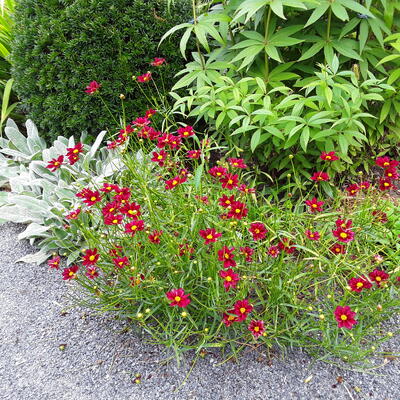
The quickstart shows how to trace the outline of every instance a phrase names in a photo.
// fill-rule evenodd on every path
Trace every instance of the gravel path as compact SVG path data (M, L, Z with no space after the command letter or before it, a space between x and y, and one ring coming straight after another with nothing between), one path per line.
M314 363L307 355L298 350L291 352L285 360L276 357L270 362L254 352L246 354L241 358L240 364L229 362L219 366L215 365L220 361L218 354L210 354L198 361L186 383L177 391L190 367L190 357L178 368L174 362L164 365L159 362L166 356L162 348L146 343L129 330L125 323L105 316L97 316L82 309L73 309L63 313L67 303L65 298L68 288L57 273L48 270L47 266L15 264L15 260L33 250L27 242L16 242L16 236L24 227L8 223L0 228L0 400L143 400L150 399L165 400L229 400L233 399L254 400L268 399L277 400L349 399L400 400L400 360L396 359L369 373L362 373L330 366L321 362ZM395 337L390 344L391 349L399 349L400 339ZM141 374L141 384L133 383L134 374ZM65 349L60 351L60 345L65 345Z

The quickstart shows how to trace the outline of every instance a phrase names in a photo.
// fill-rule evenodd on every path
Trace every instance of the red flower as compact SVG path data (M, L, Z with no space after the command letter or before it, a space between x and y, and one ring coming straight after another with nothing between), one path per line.
M201 150L189 150L187 153L187 157L193 159L199 159L201 155Z
M189 294L185 294L184 289L180 288L179 289L175 289L171 291L166 293L166 297L171 301L173 301L168 305L173 306L177 306L183 308L187 307L188 305L191 301L188 297L191 295Z
M335 243L332 247L331 245L330 251L335 254L346 254L346 250L344 245L343 244Z
M61 257L57 256L49 260L48 261L48 266L53 269L59 269L60 263L60 258Z
M91 206L101 201L101 197L99 192L97 191L93 191L89 189L84 189L85 191L83 197L84 198L83 203L88 204L86 205Z
M76 265L74 265L69 268L65 268L63 271L62 276L63 276L63 280L68 280L75 279L77 276L77 272L79 269L80 268Z
M47 168L51 171L53 172L60 168L63 162L65 156L61 155L57 158L53 158L53 159L49 161L48 165L45 167Z
M228 246L223 246L223 248L219 250L218 251L218 257L219 261L223 261L223 264L224 268L236 267L236 263L234 259L235 255L234 256L233 252L235 249L234 247L230 248L226 247Z
M254 249L251 248L246 246L247 247L240 247L240 253L245 256L246 263L247 262L252 262L252 256L254 253Z
M330 178L328 174L324 172L320 171L318 171L313 174L310 179L317 182L322 181L329 181Z
M101 85L96 81L91 81L87 87L86 86L85 92L90 95L94 94L95 93L100 89Z
M278 248L282 251L284 251L288 254L290 254L294 253L296 249L293 245L294 245L288 238L284 237L283 237L278 244Z
M151 121L146 117L139 117L132 121L132 124L138 127L140 127L142 128L151 124Z
M374 219L378 222L383 223L383 224L388 222L387 214L386 213L381 211L376 210L372 212L372 216L376 217Z
M104 216L111 215L115 215L119 210L120 205L121 207L121 203L117 201L113 201L108 203L102 208L102 213Z
M375 162L377 166L381 166L383 168L393 167L397 167L399 164L399 162L394 160L392 160L388 157L386 156L384 157L378 157Z
M321 159L327 161L334 161L339 160L339 157L335 155L335 152L333 151L329 152L322 152L320 156Z
M186 254L193 254L195 250L193 247L189 246L189 244L185 243L183 244L179 244L179 256L182 256Z
M142 207L138 204L134 202L131 203L127 202L124 206L120 208L120 212L124 214L128 217L134 219L138 219L141 214L140 210L141 208Z
M83 260L82 264L85 266L89 266L94 265L96 264L100 256L97 251L97 248L93 248L95 249L89 249L85 250L84 257L83 255Z
M68 148L67 147L67 151L66 155L68 158L72 156L76 156L83 152L83 144L79 142L74 147Z
M152 243L159 244L160 242L160 238L163 232L162 230L159 231L155 230L150 234L149 233L148 238Z
M238 175L234 174L227 173L226 175L219 179L222 185L223 189L224 188L231 190L236 187L238 186Z
M352 329L353 325L357 324L357 322L354 318L356 314L356 313L352 311L350 307L348 306L340 307L342 306L337 306L334 312L334 314L335 318L338 323L338 328L342 328Z
M181 138L168 133L163 134L157 138L157 147L160 148L165 148L163 147L168 146L172 149L177 149L180 147L181 143Z
M381 191L389 190L393 188L394 187L391 180L388 178L381 178L379 182L379 187Z
M149 82L152 78L152 76L151 72L148 72L144 74L137 77L137 81L141 83L145 83Z
M243 203L239 201L233 201L230 208L228 213L228 217L240 220L244 217L246 217L248 213L248 209L246 208L246 204Z
M200 236L205 239L205 244L209 244L211 243L216 242L217 239L222 236L222 233L218 233L214 228L207 228L207 229L199 231Z
M118 185L108 183L104 182L106 183L103 183L103 187L99 189L99 191L107 193L109 193L113 191L118 191L119 189Z
M195 195L195 199L200 201L204 204L208 205L209 203L208 196L203 196Z
M395 167L390 167L386 169L384 173L386 177L393 180L397 180L399 177L399 175Z
M239 275L234 272L230 267L228 270L222 270L219 272L219 276L224 279L223 286L224 284L225 291L229 291L231 287L232 289L236 288L237 284L239 281Z
M104 221L105 225L117 225L122 223L123 217L122 215L106 214L104 217Z
M127 256L123 256L125 257L119 257L113 258L113 262L116 267L121 269L125 267L130 265L130 264L129 260Z
M240 322L246 319L249 313L253 310L253 306L249 303L247 299L243 299L245 300L238 300L234 305L234 313L238 316L237 321Z
M208 172L211 176L218 178L224 177L227 173L228 171L226 168L222 167L214 166L216 167L212 167Z
M229 208L232 204L234 201L235 203L234 195L232 195L229 197L224 194L221 198L218 199L219 203L219 205L225 208Z
M180 184L186 181L188 179L185 177L176 176L173 178L165 181L165 188L166 190L170 190L174 188Z
M119 201L122 203L124 203L128 201L131 195L131 192L129 188L125 187L122 188L119 188L115 190L116 194L114 195L114 199Z
M242 169L247 168L247 165L245 164L243 159L235 158L228 158L228 161L231 166L235 168L239 168Z
M248 330L250 330L255 338L257 338L262 335L265 332L264 321L260 320L252 320L249 325L248 328Z
M253 236L253 240L257 241L258 240L262 240L266 237L266 233L268 232L264 224L259 222L252 222L250 226L249 231L252 235Z
M362 189L369 189L370 185L370 182L366 181L362 182L361 182L359 186L361 190Z
M346 186L346 190L350 196L355 196L361 188L356 184L352 184L347 187Z
M157 113L157 111L153 109L150 109L146 111L145 114L145 118L150 118Z
M350 229L352 226L352 220L349 220L337 219L335 222L336 227L339 228L346 229Z
M358 278L352 278L348 281L349 287L350 285L351 290L359 293L364 289L370 289L372 286L372 284L367 280L365 276L362 276Z
M326 202L322 201L318 201L316 197L315 197L311 200L306 200L305 203L308 207L309 206L311 212L321 212L322 210L322 205Z
M163 167L167 158L168 154L165 150L161 150L160 152L153 151L152 156L153 156L151 160L153 162L157 162L161 168L162 167Z
M354 240L354 232L348 229L344 229L340 227L340 228L337 229L332 231L334 237L336 237L340 242L347 243L353 240Z
M187 126L185 127L181 127L177 129L177 131L178 135L182 138L185 138L190 137L194 135L194 131L192 126Z
M165 58L161 58L155 57L153 61L150 63L153 67L154 66L158 67L162 65L167 62L166 61Z
M144 229L144 221L142 220L135 220L125 225L125 233L131 233L129 234L134 235L139 231L145 230Z
M268 255L269 255L274 258L277 258L280 253L280 251L278 247L276 246L270 246L267 251Z
M305 235L306 235L308 239L315 241L318 241L320 239L320 235L318 231L313 232L310 230L306 230Z
M88 266L85 274L89 279L93 279L99 276L98 268L95 266Z
M225 313L224 312L222 321L225 325L227 327L231 326L234 322L238 322L238 317L235 315L231 315L235 313L235 310L231 309L233 310L228 310L227 313Z
M149 126L144 126L137 134L138 137L141 138L153 140L157 139L160 135L162 133L155 130L155 129Z
M389 278L389 274L388 274L384 271L376 269L370 273L369 274L369 278L376 283L378 287L385 281L387 281Z
M238 190L242 192L247 194L250 193L255 193L256 191L256 189L254 188L250 188L245 185L247 184L241 184L240 186L239 184Z
M81 210L82 209L78 208L77 209L71 212L67 215L66 216L65 218L69 220L72 220L77 219L81 211Z

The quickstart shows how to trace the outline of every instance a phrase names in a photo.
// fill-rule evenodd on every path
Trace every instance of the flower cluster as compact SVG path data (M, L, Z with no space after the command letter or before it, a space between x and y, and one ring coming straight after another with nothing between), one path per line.
M58 157L54 158L47 163L49 164L45 167L49 169L49 170L53 172L60 168L63 164L66 157L69 161L69 165L73 165L79 160L80 156L80 154L84 152L83 144L79 142L74 147L68 148L67 147L67 151L65 155L59 155Z

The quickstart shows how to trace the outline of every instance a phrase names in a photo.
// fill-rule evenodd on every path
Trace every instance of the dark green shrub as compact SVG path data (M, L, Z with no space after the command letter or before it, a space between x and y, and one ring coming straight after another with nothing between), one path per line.
M142 95L138 94L137 87L130 77L151 69L149 63L155 56L164 57L168 60L168 67L163 70L166 82L172 82L172 77L184 65L175 39L164 43L157 49L160 38L173 25L190 20L190 2L183 0L177 1L168 14L165 0L116 0L111 2L107 0L19 0L15 16L16 31L12 57L15 86L30 116L50 138L61 134L68 135L86 130L90 133L96 133L100 130L110 126L110 118L108 113L100 99L85 95L84 90L89 81L95 80L102 83L102 95L113 112L120 109L119 93L127 94L126 105L128 118L138 110L143 110L148 105Z

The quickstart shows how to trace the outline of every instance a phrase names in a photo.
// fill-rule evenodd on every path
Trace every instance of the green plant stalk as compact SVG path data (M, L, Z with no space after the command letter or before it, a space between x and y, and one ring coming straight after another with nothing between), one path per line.
M200 50L200 46L197 37L196 38L196 43L197 51L199 55L203 71L204 69L205 71L205 61L203 55ZM196 4L196 0L192 0L193 19L194 26L195 25L197 25L197 21Z
M328 19L327 30L327 34L326 32L327 38L327 42L330 42L331 26L332 13L332 9L330 7L329 9Z
M264 18L264 29L265 27L264 34L264 39L265 45L267 44L268 40L268 34L270 21L271 15L271 7L268 7L268 11L266 10L265 9ZM269 81L268 80L269 74L269 59L268 55L266 51L264 51L264 62L265 66L264 77L265 82Z

